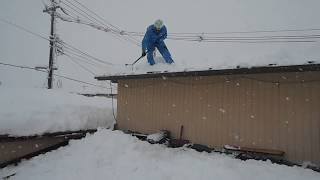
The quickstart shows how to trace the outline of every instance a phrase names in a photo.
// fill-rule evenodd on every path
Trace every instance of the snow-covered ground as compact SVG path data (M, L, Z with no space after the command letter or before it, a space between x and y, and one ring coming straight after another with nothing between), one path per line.
M161 145L152 145L146 142L142 142L136 138L118 131L114 131L103 129L99 129L97 133L90 135L83 139L71 141L70 145L23 162L17 166L8 167L0 170L0 178L15 173L17 174L9 179L35 180L64 179L109 179L115 180L119 179L142 180L181 180L209 179L226 180L251 180L253 179L262 180L320 180L320 174L311 170L298 167L290 167L283 165L272 164L271 162L256 161L254 160L242 161L223 154L213 153L200 153L193 150L184 148L174 149L167 148Z
M47 133L78 130L93 129L100 127L112 128L115 123L112 114L112 108L111 99L99 97L87 97L58 90L53 90L30 88L31 89L21 88L9 88L0 86L0 135L8 134L12 136L26 136Z
M59 149L24 161L17 166L10 166L0 170L0 177L16 174L9 179L30 179L34 180L51 179L137 179L141 180L160 179L231 179L242 179L246 180L255 179L267 179L296 180L300 179L311 180L320 179L320 173L298 167L291 167L253 160L242 161L226 155L217 153L200 153L187 148L171 149L161 145L153 145L121 132L107 129L113 126L113 122L111 100L106 98L91 98L69 93L59 90L33 89L21 89L0 87L0 134L9 134L13 136L30 135L61 131L88 129L100 127L96 133L80 140L72 140L68 146Z

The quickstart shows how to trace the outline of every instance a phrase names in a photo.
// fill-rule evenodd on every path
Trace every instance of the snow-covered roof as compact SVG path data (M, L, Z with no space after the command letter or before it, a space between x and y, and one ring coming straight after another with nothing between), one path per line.
M278 66L275 64L270 64L267 66L246 67L237 66L236 68L214 69L210 67L206 69L198 70L194 70L174 71L173 69L169 69L172 71L165 70L161 71L149 71L142 73L136 73L132 68L132 73L126 73L111 75L106 75L96 76L95 79L100 80L110 80L114 82L121 79L137 79L146 78L169 77L179 77L198 76L219 75L242 74L249 74L268 73L291 72L317 71L320 71L320 64L314 64L314 62L307 62L306 64L298 65L282 66ZM166 65L169 66L171 65Z
M14 88L0 87L0 135L21 136L26 136L41 135L47 133L93 129L100 127L112 128L115 122L112 116L112 108L111 99L101 98L97 97L91 98L75 94L71 94L61 90L51 90L36 88Z

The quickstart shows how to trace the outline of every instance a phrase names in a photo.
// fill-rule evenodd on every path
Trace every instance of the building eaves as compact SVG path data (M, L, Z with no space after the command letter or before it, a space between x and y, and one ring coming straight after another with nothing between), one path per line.
M272 73L297 72L316 71L320 71L320 64L305 64L303 65L278 66L271 65L269 66L258 67L246 68L224 69L215 70L211 68L207 70L195 71L170 72L149 72L145 74L139 74L117 75L108 75L96 76L95 79L100 80L110 80L115 83L119 80L132 79L156 78L163 77L181 77L200 76L223 75L249 74Z

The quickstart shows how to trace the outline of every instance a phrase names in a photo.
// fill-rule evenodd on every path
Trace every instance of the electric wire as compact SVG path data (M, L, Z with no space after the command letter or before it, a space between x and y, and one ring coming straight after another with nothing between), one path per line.
M173 34L245 34L262 33L269 33L290 32L298 32L315 31L320 31L320 28L306 28L304 29L288 29L272 30L263 30L247 31L234 31L226 32L222 32L200 33L191 32L183 33L170 33Z
M114 28L119 31L121 36L124 31L122 30L121 29L121 28L114 25L109 22L104 18L103 18L93 11L91 10L83 4L76 0L72 0L74 1L90 12L92 13L97 17L110 26ZM129 36L129 38L138 43L139 46L141 46L138 40L131 36Z
M82 65L80 63L73 59L74 58L66 54L64 54L68 59L74 63L87 72L89 72L91 75L96 76L96 74L94 72Z
M0 21L19 29L23 31L50 42L51 40L45 37L26 28L22 26L7 20L0 18ZM97 58L93 57L93 56L88 54L88 53L82 51L67 43L59 41L58 43L59 43L65 47L67 46L68 47L74 52L76 52L86 56L99 62L105 64L109 65L113 65L112 63L106 62ZM26 66L22 66L5 63L0 63L2 65L4 65L19 68L34 70L41 72L46 72L47 74L47 71L45 71L31 67ZM107 88L102 86L101 86L90 83L72 78L66 76L55 74L53 74L54 76L64 78L73 81L75 81L99 87ZM101 65L96 64L94 66L102 68ZM85 58L80 55L80 57L84 58L84 59L88 60L88 58ZM69 57L71 57L70 54Z
M231 32L209 33L170 33L167 38L173 40L188 41L207 42L238 43L305 43L316 42L320 38L320 34L307 34L298 36L296 35L289 35L255 36L208 36L211 34L223 34L240 33L238 34L245 33L269 33L274 32L272 33L279 32L302 32L319 31L320 29L313 28L315 29L309 28L311 29L295 29L279 30L257 31L247 31ZM120 30L120 35L136 36L143 37L145 33L141 32L135 32L121 31L119 27L112 26L118 30L111 33L119 33ZM73 20L73 22L86 24L92 26L97 29L108 32L105 27L95 24L90 24L82 22L78 20ZM89 9L91 11L90 12L95 14L99 19L105 20L99 15ZM82 4L75 0L75 1L87 10L88 8ZM112 24L106 21L103 25L108 24ZM95 18L96 21L101 22ZM65 0L69 2L71 1Z
M94 15L102 20L107 24L116 29L119 31L120 31L122 30L118 27L110 23L106 20L93 11L88 8L83 4L76 0L72 0L74 1L90 12L94 14Z
M86 11L88 11L97 17L97 18L96 18L92 16L88 13L85 13L96 20L101 24L105 26L110 26L114 28L115 29L109 28L113 31L110 32L116 33L118 35L122 35L122 30L118 27L117 27L114 25L110 23L106 20L93 11L91 10L83 4L78 1L74 0L73 1L75 2L84 8L85 8ZM140 44L138 40L130 36L130 37L127 38L123 37L121 38L124 38L129 41L130 41L139 46L140 46ZM69 0L65 0L67 1L71 3ZM97 19L98 17L100 19ZM85 12L84 10L83 12Z
M96 68L98 68L105 69L106 67L107 66L102 66L102 65L97 63L97 62L91 60L85 57L71 51L69 51L65 49L64 48L64 52L61 54L66 55L68 55L74 57L72 58L78 60L76 61L80 61L82 62L90 65Z
M220 34L252 34L271 33L282 33L287 32L285 33L292 32L307 32L320 31L320 28L307 28L303 29L290 29L272 30L264 30L246 31L238 31L220 32L171 32L170 35L179 35L188 36L201 35ZM135 35L139 35L140 36L144 34L144 32L126 31L123 33Z
M69 22L85 25L89 26L98 30L106 32L110 32L110 29L107 27L99 25L91 21L91 22L83 20L78 17L79 18L72 18L70 15L71 19L63 16L58 13L56 13L56 17L63 21L68 22ZM111 37L112 36L118 40L123 42L127 42L126 40L121 37L116 33L111 33Z
M93 60L104 64L112 66L113 65L114 65L113 63L106 61L100 59L95 57L84 51L79 49L68 43L64 41L60 41L57 43L59 43L64 46L64 47L76 52L77 52L87 57L88 57Z
M312 40L276 40L262 40L264 41L258 40L254 41L244 40L206 40L202 41L196 40L187 40L185 39L181 41L198 42L204 42L221 43L243 43L248 44L253 43L251 44L264 43L313 43L318 41Z
M0 18L0 22L1 21L7 24L15 27L23 31L33 35L42 39L46 40L50 42L51 40L42 35L41 35L30 30L22 26L7 20Z
M93 86L107 89L111 89L109 87L105 87L105 86L98 85L84 81L69 77L68 76L55 74L53 73L54 76L59 77L72 81L84 84ZM20 65L11 64L2 62L0 62L0 65L13 67L16 68L26 69L35 70L35 71L47 73L47 71L38 69L33 67L26 66Z
M269 42L315 42L320 38L320 34L313 34L299 35L301 36L295 35L285 35L279 36L281 35L263 36L214 36L194 35L190 36L178 35L171 35L169 34L167 38L167 39L184 41L188 41L209 42L235 42L233 43L240 42L250 43L251 40L255 43L262 42L262 43ZM135 36L145 36L142 34L138 34Z
M84 56L88 58L86 59L91 59L95 61L99 62L106 65L114 65L114 64L110 62L104 61L93 56L84 51L81 50L73 46L69 43L67 43L63 41L60 40L56 42L61 45L65 48L69 49L71 51L75 52ZM37 37L45 40L50 42L51 40L43 36L28 29L22 26L7 20L0 18L0 22L1 21L5 23L21 30L28 33L33 35Z
M117 36L126 40L127 41L129 41L138 46L140 46L140 44L136 39L132 38L128 38L121 36L121 30L115 30L111 28L107 25L111 23L104 23L107 22L103 19L104 22L96 18L88 13L87 10L84 10L68 0L63 0L65 1L61 1L61 3L67 6L72 9L76 12L92 22L92 23L97 25L94 26L98 26L96 23L101 24L105 28L110 30L110 32L116 36ZM81 6L85 7L84 5L80 3L81 5ZM90 10L90 12L94 12L92 11ZM114 27L116 26L111 25ZM98 17L102 18L99 16L98 16ZM88 9L90 8L85 8ZM65 3L66 2L68 3ZM80 11L82 12L79 12ZM78 20L79 22L79 19Z
M74 11L81 15L89 20L94 23L101 24L107 27L110 31L114 31L116 32L115 30L109 27L102 22L98 19L94 17L88 13L84 10L75 5L71 2L69 0L65 0L60 2L62 3L70 8ZM82 12L79 12L80 11Z
M89 64L90 64L96 67L101 67L101 68L103 67L110 68L110 65L109 65L102 63L96 61L78 52L73 50L74 49L70 49L66 47L64 47L63 52L64 53L68 53L70 56L70 54L79 58L83 60L81 61L86 61L88 65Z

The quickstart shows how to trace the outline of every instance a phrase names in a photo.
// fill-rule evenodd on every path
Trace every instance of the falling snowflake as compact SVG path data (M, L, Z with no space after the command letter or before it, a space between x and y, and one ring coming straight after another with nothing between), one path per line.
M239 140L239 135L235 135L234 138L237 140Z
M223 113L227 112L226 111L225 109L219 108L219 111Z

